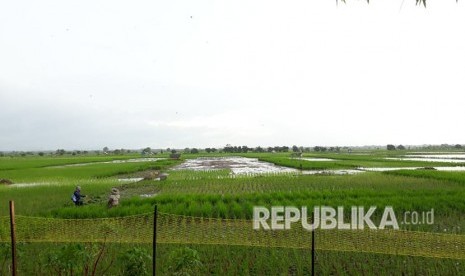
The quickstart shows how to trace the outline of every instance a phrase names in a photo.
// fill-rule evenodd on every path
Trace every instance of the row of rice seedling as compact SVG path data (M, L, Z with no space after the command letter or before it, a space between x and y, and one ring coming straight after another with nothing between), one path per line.
M169 179L165 182L152 184L163 194L226 194L263 193L278 191L283 191L330 190L373 190L386 191L393 190L397 191L420 190L433 190L440 189L443 191L454 191L461 188L460 184L448 181L431 179L427 181L423 179L419 178L406 177L388 174L371 172L362 174L337 176L306 176L286 175L246 177L238 179L222 179L208 178L196 180L175 180Z
M54 166L67 165L87 163L100 162L131 159L140 157L140 155L129 154L131 155L101 155L71 156L37 156L17 157L19 156L12 157L8 156L4 157L0 157L0 171L5 170L21 169L32 168L41 168Z
M405 176L413 178L422 178L422 181L427 182L435 180L445 180L455 182L462 184L465 184L465 172L450 172L430 170L401 170L399 171L384 172L387 174L401 176Z
M287 156L273 156L268 155L259 157L259 160L276 164L276 165L305 170L320 170L343 169L371 168L398 167L430 167L432 162L422 161L395 160L385 159L385 157L379 156L352 155L348 154L344 155L336 155L332 154L330 155L318 155L318 158L330 158L335 160L333 161L308 161L304 159L296 158L291 158ZM457 163L443 162L434 162L434 166L457 166Z
M114 209L107 209L104 204L87 206L81 208L67 207L56 209L51 212L53 216L69 218L120 216L141 213L153 212L153 205L157 204L161 212L200 217L227 218L236 218L251 219L253 215L253 206L260 206L269 207L276 206L294 206L298 207L329 206L335 207L342 206L348 211L353 206L376 206L380 211L386 206L392 206L401 221L403 212L410 211L426 212L435 209L435 223L432 227L428 225L414 226L401 226L405 229L424 230L438 232L464 232L465 220L462 215L463 204L460 200L465 196L465 192L457 193L440 193L436 191L424 191L420 193L412 191L402 193L396 192L385 192L381 193L374 191L323 191L281 192L261 193L237 195L160 195L150 199L143 199L135 197L129 200L123 201L119 207ZM376 213L373 217L378 222L383 212ZM348 212L345 218L350 219Z
M66 181L78 179L106 178L122 174L126 174L150 169L159 170L164 169L180 162L175 160L159 160L157 161L134 163L98 163L82 166L47 167L41 168L30 168L6 170L0 171L0 178L8 179L16 183L47 182Z

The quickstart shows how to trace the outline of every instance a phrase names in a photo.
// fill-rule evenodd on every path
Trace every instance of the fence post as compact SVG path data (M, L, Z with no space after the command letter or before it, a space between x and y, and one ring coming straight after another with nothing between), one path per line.
M311 251L312 257L311 264L312 262L312 270L311 275L314 276L315 274L315 234L316 228L314 227L315 223L315 220L314 213L312 210L312 223L313 227L312 232L312 247Z
M12 260L12 275L15 276L17 275L17 270L16 251L16 245L15 224L15 220L14 201L9 200L10 218L10 226L11 240Z
M153 276L156 276L156 249L157 241L156 243L157 233L157 213L158 215L157 209L157 205L155 205L154 210L154 217L153 236L153 253L152 262Z

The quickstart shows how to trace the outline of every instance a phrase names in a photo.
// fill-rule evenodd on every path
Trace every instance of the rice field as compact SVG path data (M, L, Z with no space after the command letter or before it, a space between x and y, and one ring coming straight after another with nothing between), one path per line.
M252 219L254 206L345 206L376 206L380 208L391 205L399 215L406 211L424 211L435 210L434 225L401 225L403 230L465 235L465 171L461 171L465 163L458 162L462 157L447 152L435 162L423 160L420 153L374 151L347 153L306 153L300 158L291 157L291 153L193 154L183 154L181 160L170 160L166 154L148 160L136 155L106 156L86 156L0 157L0 179L9 179L13 184L0 184L0 216L8 216L8 200L15 200L17 215L77 219L127 216L151 212L156 203L160 212L196 217L230 219ZM263 275L310 275L309 251L295 249L251 248L236 246L215 246L184 244L197 253L202 264L194 274ZM465 273L465 264L463 260L456 260L350 252L319 251L317 255L317 275L371 275L375 274L396 275L400 274L413 275L459 275ZM161 245L157 259L159 274L169 275L170 256L183 245ZM109 192L114 186L121 191L120 206L108 210L106 203ZM50 275L50 270L40 270L38 263L29 263L22 259L22 269L25 274ZM74 207L69 197L77 184L86 196L84 207ZM169 177L163 181L141 177L148 172L166 173ZM23 245L23 254L32 256L38 249L31 245ZM112 245L113 258L130 247ZM108 275L123 275L123 267L109 269ZM359 172L354 174L340 174L336 172L352 170ZM50 250L57 250L62 245L50 245ZM382 217L376 213L373 220L378 222ZM405 160L411 155L417 155L416 160ZM8 270L7 264L0 268L2 273ZM392 168L385 172L379 168Z

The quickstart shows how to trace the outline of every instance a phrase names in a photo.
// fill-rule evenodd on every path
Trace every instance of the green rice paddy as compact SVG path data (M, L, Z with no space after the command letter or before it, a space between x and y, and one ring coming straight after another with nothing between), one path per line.
M351 175L337 175L327 174L305 175L299 171L371 168L399 168L465 165L461 163L392 160L387 159L407 152L374 151L359 153L306 153L304 157L334 159L330 161L309 161L289 157L290 153L207 154L183 154L182 159L217 156L238 156L254 158L281 166L298 169L296 173L271 174L232 175L229 169L210 170L206 171L170 170L175 166L181 164L184 160L170 160L166 154L154 156L162 159L157 161L104 163L110 161L140 158L136 155L104 156L86 156L0 157L0 179L7 179L16 184L0 184L0 216L8 216L8 200L14 200L17 215L65 218L90 218L124 216L151 212L155 203L161 212L192 216L235 219L252 219L254 206L344 206L376 206L380 208L391 205L399 216L405 211L424 211L435 210L434 225L400 226L408 230L446 233L465 234L465 172L436 171L431 169L415 170L400 170L385 172L363 172ZM250 275L308 275L310 270L310 253L293 249L251 248L232 246L213 247L204 245L187 245L198 252L203 265L200 271L204 274ZM440 274L457 275L465 273L465 261L349 252L318 252L317 273L325 275L344 274L361 275L382 274L389 275L408 274L435 275ZM135 177L147 171L156 171L170 174L165 182L153 179L136 182L122 181L118 179ZM74 207L69 197L77 184L82 187L82 193L87 195L85 207ZM120 206L110 209L106 207L107 197L112 186L121 190ZM163 245L158 256L160 273L169 274L163 266L170 252L179 246ZM23 271L37 273L37 265L22 260ZM8 270L5 265L0 272ZM33 247L24 246L34 252ZM123 273L117 269L113 273ZM42 275L50 275L43 271Z

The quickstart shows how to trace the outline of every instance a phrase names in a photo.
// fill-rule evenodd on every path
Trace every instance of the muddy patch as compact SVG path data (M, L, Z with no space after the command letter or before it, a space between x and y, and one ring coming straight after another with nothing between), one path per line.
M146 170L127 174L124 174L118 175L118 181L123 182L136 182L144 180L159 180L160 178L163 174L159 173L161 172L157 170L148 169L150 170Z
M7 179L0 179L0 185L9 185L14 184L11 180Z
M153 197L159 194L160 190L159 187L156 186L149 182L143 182L139 183L133 182L128 182L123 184L119 187L120 193L122 198L130 198L136 196L142 197L145 198Z

